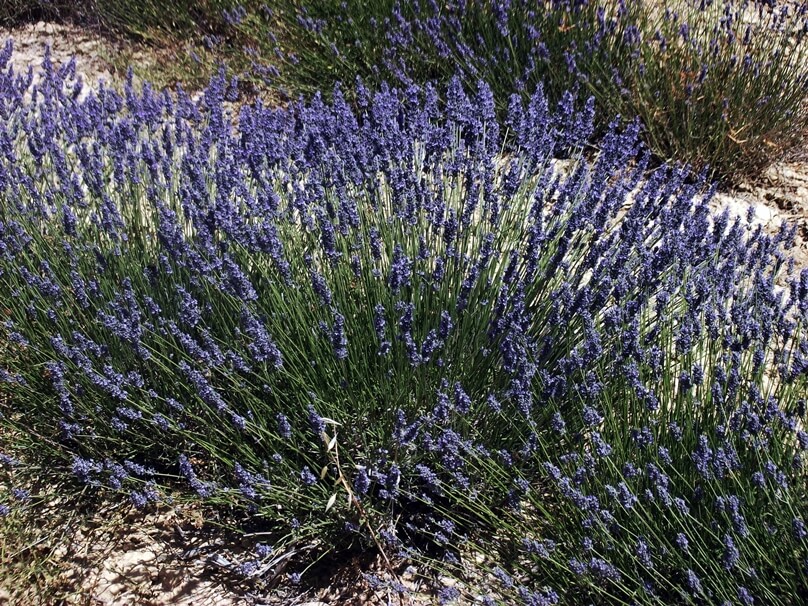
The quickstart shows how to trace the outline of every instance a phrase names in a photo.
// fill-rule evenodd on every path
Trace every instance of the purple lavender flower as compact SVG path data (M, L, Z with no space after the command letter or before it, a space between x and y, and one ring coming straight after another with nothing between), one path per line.
M731 495L725 498L719 496L716 501L716 505L719 510L729 514L735 531L742 537L749 536L749 530L745 520L741 512L741 500L735 495Z
M454 384L454 408L460 413L464 415L469 413L471 406L471 399L466 393L459 382Z
M706 436L700 436L697 449L692 453L691 457L697 469L704 479L711 479L713 476L711 466L713 455L713 451L710 447Z
M743 606L753 606L755 601L754 598L747 588L740 586L738 588L738 598Z
M204 482L199 479L194 471L189 459L184 455L180 455L178 460L180 472L186 479L193 490L195 490L200 497L205 498L211 496L214 491L214 484L208 482Z
M693 595L703 594L703 589L699 578L692 569L688 569L686 572L688 586L690 589Z
M149 500L145 494L139 491L134 490L130 492L129 497L130 501L135 508L141 510L145 508L148 504Z
M317 477L313 474L311 470L308 466L304 466L300 473L300 479L305 486L311 486L317 483Z
M291 438L292 434L292 430L291 425L288 420L286 416L282 413L277 413L276 417L278 429L279 434L282 438L287 439Z
M554 550L556 546L554 542L550 539L538 540L527 538L522 539L522 546L528 553L537 555L541 558L547 559Z
M282 354L266 330L264 324L252 313L244 306L241 313L241 322L244 332L252 341L247 345L250 353L255 361L260 363L264 362L268 362L276 369L281 367L283 363Z
M179 316L183 322L192 327L196 325L201 321L202 315L201 309L197 300L181 285L176 285L176 291L180 297L181 305L181 312Z
M102 468L100 464L91 459L84 459L75 455L73 459L72 470L73 474L81 481L85 483L92 483L93 479L92 475L100 472Z
M585 406L583 410L583 419L586 424L591 427L595 427L599 425L603 422L603 418L598 411L591 407Z
M796 517L792 520L792 533L795 539L799 541L802 541L808 538L808 530L802 518Z
M27 502L31 500L31 496L29 491L21 488L15 487L11 489L11 493L14 499L21 502Z
M396 418L394 428L395 439L398 444L403 446L412 443L416 437L422 422L417 420L412 423L408 424L405 413L400 409L396 411Z
M609 485L606 486L606 490L609 495L620 503L625 509L630 510L634 508L639 503L638 499L624 482L620 482L616 488Z
M9 467L13 467L19 465L19 461L13 457L4 453L0 453L0 463Z
M326 424L325 422L316 410L313 405L309 405L307 409L308 411L308 419L312 430L318 438L326 430ZM279 424L281 423L280 416L279 417ZM283 417L283 418L285 422L285 417Z
M653 564L650 551L650 548L647 542L644 538L640 537L637 541L636 548L636 553L637 557L643 566L650 569L653 568Z
M369 235L371 250L372 255L375 260L380 260L382 256L382 243L381 239L380 234L377 228L373 227L369 231Z
M619 581L622 575L620 573L617 568L601 558L594 557L588 562L587 567L592 575L601 580L608 580Z
M436 493L440 491L440 481L437 475L428 466L419 463L415 468L421 479L425 484L428 490Z
M354 479L353 484L354 492L359 495L366 495L370 487L370 480L366 468L360 466Z
M553 416L551 422L551 428L559 434L563 435L566 431L566 425L560 413L556 412Z
M384 484L387 491L390 496L395 497L398 493L401 477L401 471L397 465L393 464L390 468L384 479Z
M438 592L438 603L442 606L447 605L457 600L460 596L460 591L455 587L445 587Z
M606 457L610 456L613 450L611 446L603 440L600 432L592 432L592 441L596 454L600 457Z
M316 271L312 269L311 276L312 287L323 305L327 306L331 305L333 296L331 290L330 290L324 277Z
M345 318L341 313L334 312L334 323L329 334L335 357L340 360L342 360L348 357L348 341L345 330Z
M402 288L410 284L412 272L412 261L404 253L400 245L396 245L393 252L393 257L390 269L390 273L388 283L393 294L398 294Z
M726 570L730 570L736 566L740 558L740 553L736 546L734 541L729 534L725 534L723 541L724 547L724 551L722 561L722 565Z
M262 543L257 543L255 547L255 552L258 557L262 559L267 557L273 553L274 553L274 548L270 545Z
M442 311L440 318L440 323L438 331L438 336L441 341L446 341L454 326L452 320L451 315L446 311Z
M385 340L386 328L385 309L383 305L379 303L374 308L374 326L378 340L381 342Z

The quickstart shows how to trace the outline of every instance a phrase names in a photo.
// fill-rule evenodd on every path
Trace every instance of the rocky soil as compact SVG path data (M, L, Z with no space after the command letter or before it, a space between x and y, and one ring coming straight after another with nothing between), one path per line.
M60 65L75 57L77 75L88 85L87 93L102 82L109 84L123 77L114 67L112 58L123 51L123 45L100 37L94 33L85 31L75 26L39 22L29 24L10 30L0 28L0 45L4 45L7 39L13 40L14 50L10 64L17 73L25 73L30 66L37 73L43 61L46 47L50 47L52 63ZM140 52L141 60L148 60L146 53Z
M798 150L790 159L773 164L757 182L742 184L735 190L721 191L716 195L714 202L716 210L728 208L730 212L743 217L750 207L754 208L755 216L753 224L761 223L769 231L776 232L785 221L797 226L795 246L789 253L794 257L797 268L808 268L808 161L797 156L808 149L808 141L805 141L805 150Z

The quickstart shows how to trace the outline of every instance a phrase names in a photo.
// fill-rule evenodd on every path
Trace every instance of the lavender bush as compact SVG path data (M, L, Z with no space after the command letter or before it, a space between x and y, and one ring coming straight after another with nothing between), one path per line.
M368 81L393 78L404 83L451 78L458 72L470 90L481 77L489 83L503 113L512 93L530 94L540 82L554 104L569 90L579 89L596 98L603 128L615 114L642 119L646 144L659 158L683 160L698 168L708 165L715 175L730 179L756 173L794 144L800 143L808 119L805 102L808 79L806 3L684 0L671 3L645 2L602 2L559 0L538 3L527 0L465 0L454 2L375 0L316 3L279 2L276 11L284 36L292 41L281 74L292 90L319 90L326 79L343 79L347 73L357 73Z
M582 90L581 100L594 95L598 108L598 129L604 133L613 115L642 119L645 142L658 158L685 161L698 168L708 166L713 174L729 181L755 175L801 141L808 122L806 107L808 6L803 1L679 0L675 2L562 0L460 0L453 2L382 0L348 0L337 2L201 0L96 0L92 3L9 1L0 10L0 21L46 17L68 19L165 47L182 48L175 59L151 70L150 77L202 87L218 61L226 60L248 90L266 92L275 99L319 92L358 76L375 87L385 80L402 84L447 81L459 73L468 93L481 78L490 84L501 119L514 92L527 98L540 82L553 106L569 90Z
M788 227L775 236L707 208L712 188L684 168L663 167L649 173L636 125L611 125L590 161L580 155L595 129L592 100L573 113L571 95L554 112L540 86L525 103L516 95L503 122L496 118L492 91L482 81L471 98L457 79L444 92L445 108L433 86L356 91L357 112L335 90L333 104L316 99L281 109L245 105L235 117L227 108L234 89L224 77L214 80L199 99L127 85L121 94L105 87L84 95L70 65L55 68L46 57L39 79L4 68L13 50L7 45L0 60L0 293L4 302L1 421L49 463L99 491L121 494L139 508L181 493L248 512L276 536L276 549L307 545L338 551L362 544L444 568L460 577L468 554L489 553L496 590L484 600L533 604L729 602L799 604L808 589L805 482L808 271L795 272L785 252L793 240Z

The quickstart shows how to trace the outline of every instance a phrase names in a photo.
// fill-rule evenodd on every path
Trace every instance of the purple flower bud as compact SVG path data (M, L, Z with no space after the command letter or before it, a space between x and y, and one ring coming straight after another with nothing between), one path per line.
M308 466L304 466L300 473L300 479L305 486L311 486L317 483L317 478L312 472Z
M735 544L732 538L729 534L725 534L723 541L724 547L724 551L722 561L722 565L726 570L730 570L736 566L740 558L740 553Z
M365 467L359 467L353 483L354 492L359 495L366 495L370 487L370 480Z

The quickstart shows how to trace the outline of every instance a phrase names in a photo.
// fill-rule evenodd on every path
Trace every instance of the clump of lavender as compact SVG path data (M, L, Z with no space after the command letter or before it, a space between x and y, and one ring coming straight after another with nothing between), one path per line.
M804 466L808 272L796 273L784 254L794 235L786 227L775 237L708 210L711 187L682 168L661 168L648 175L637 124L610 127L591 160L580 157L595 116L552 111L541 87L524 103L515 96L504 124L496 119L489 87L481 81L470 97L457 79L444 91L445 108L435 87L357 91L358 111L351 110L338 88L330 105L318 98L281 109L245 105L236 119L225 111L226 81L216 78L200 99L128 85L122 95L105 87L81 97L70 66L55 68L46 56L39 85L4 68L11 46L0 57L0 158L0 294L5 299L2 423L42 438L42 453L91 486L121 492L138 507L149 507L167 483L199 498L244 509L279 534L275 547L317 536L334 550L358 541L414 556L425 541L443 553L443 567L458 561L467 543L495 551L516 574L500 575L500 594L541 604L561 599L672 601L754 598L770 602L805 593ZM573 161L564 173L553 158L560 149Z
M609 2L555 0L539 3L529 0L465 0L447 5L441 2L386 0L354 0L302 7L296 2L281 2L276 14L296 52L283 63L280 79L289 86L311 91L321 89L328 73L340 78L355 74L369 81L392 78L404 85L460 76L470 89L481 78L491 85L498 107L504 112L511 94L527 96L542 83L552 104L569 104L565 93L572 89L591 91L597 101L601 128L615 114L642 119L646 143L661 159L675 158L699 167L707 166L721 177L736 178L759 170L799 140L808 119L805 107L808 49L806 38L808 13L804 3L684 0L663 5L651 2Z
M459 0L451 3L420 0L346 0L339 2L307 2L280 0L265 3L222 0L206 5L190 2L166 3L155 0L98 0L91 16L67 1L56 12L91 20L111 29L137 36L155 29L190 48L181 68L182 80L196 89L224 58L238 76L224 93L233 101L241 90L269 90L274 98L296 99L301 92L312 96L340 80L352 82L358 77L375 86L386 80L405 86L433 81L447 82L458 73L470 91L480 78L489 83L502 118L512 93L527 97L542 83L551 105L569 103L568 90L583 90L595 96L600 133L614 114L643 121L647 146L661 159L676 158L730 179L756 173L799 143L808 120L805 102L808 56L806 3L738 0L680 0L668 3L582 0ZM38 12L52 12L59 3L39 1ZM566 117L560 116L560 126L567 131ZM172 68L162 76L175 80Z

